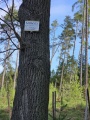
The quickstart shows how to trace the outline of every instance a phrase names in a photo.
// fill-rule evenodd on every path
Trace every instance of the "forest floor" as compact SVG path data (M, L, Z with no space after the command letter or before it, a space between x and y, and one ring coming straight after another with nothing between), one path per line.
M81 94L80 87L75 85L74 91L73 89L71 89L71 93L69 90L65 89L63 102L62 106L60 101L56 102L56 110L59 112L56 112L56 115L57 119L55 120L84 120L85 103L85 101L82 95L84 94ZM2 92L4 93L0 95L2 95L0 98L0 120L9 120L9 113L7 101L7 96L6 92ZM51 85L50 87L49 100L49 105L48 110L49 108L48 120L53 120L52 115L52 92L55 91L57 92L57 97L58 95L58 90ZM10 98L11 102L10 106L12 107L13 101L13 94L12 92L11 99ZM58 100L58 97L55 99Z
M78 108L66 108L62 111L58 112L60 113L56 112L56 115L57 119L55 120L84 120L84 112L85 108L83 108L80 106L76 107ZM51 114L52 116L52 111L49 111L49 120L53 120Z
M9 120L9 113L8 109L0 109L0 120Z
M60 113L56 112L57 118L57 120L83 120L84 118L84 108L81 106L79 106L75 108L66 108L62 111ZM8 109L1 109L0 112L0 120L9 120L9 113ZM52 116L52 112L53 111L49 110L49 114L48 118L50 118L47 120L53 120ZM60 114L60 119L59 117Z

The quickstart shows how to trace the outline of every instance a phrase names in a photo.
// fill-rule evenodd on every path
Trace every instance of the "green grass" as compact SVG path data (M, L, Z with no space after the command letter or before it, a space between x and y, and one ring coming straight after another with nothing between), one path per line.
M84 116L84 109L79 108L75 109L74 108L70 109L69 108L67 109L62 112L61 113L62 116L66 114L67 114L66 118L63 120L68 120L69 117L70 119L71 120L83 120ZM0 120L9 120L9 115L7 114L9 114L7 109L3 110L0 110ZM53 120L51 116L49 114L48 116L48 120Z
M82 106L78 106L75 108L70 108L66 107L64 110L59 113L57 111L57 118L58 118L60 117L58 117L60 113L60 116L65 116L66 114L66 118L63 120L68 120L69 117L70 119L71 120L83 120L84 116L84 107ZM0 112L0 120L9 120L9 113L7 109L1 109ZM48 120L53 120L52 117L52 110L49 110ZM57 119L59 120L61 119Z
M56 105L57 109L59 110L62 105L62 107L67 104L67 106L61 111L56 113L57 119L55 120L61 120L63 119L58 119L60 114L60 117L66 116L64 120L68 120L68 117L71 120L83 120L84 116L85 105L85 101L82 96L84 94L82 93L81 95L82 89L80 89L80 86L76 83L73 84L71 84L71 86L66 85L64 89L63 96L64 100L63 98L63 103L61 106L60 96L59 96L60 94L58 93L58 89L54 88L56 87L53 87L52 83L50 86L49 99L49 111L48 120L53 120L52 115L52 92L55 91L57 92L57 101L58 101ZM9 112L7 108L8 104L7 106L7 95L4 89L2 92L2 94L0 94L0 120L9 120ZM11 99L9 100L11 100L11 104L10 104L12 108L13 96L13 92L11 96L10 94Z
M83 120L84 118L85 102L84 98L83 97L83 87L82 89L77 81L73 82L73 80L71 84L67 84L67 82L64 87L63 94L63 102L61 106L61 102L61 101L60 100L62 99L59 100L60 102L57 102L56 105L57 109L59 109L67 104L66 108L65 106L64 109L61 111L56 113L57 119L55 120L62 120L62 116L63 117L65 117L63 120ZM51 105L52 101L52 95L51 95L53 91L57 91L57 94L59 94L58 93L57 89L55 89L51 84L50 88L50 92L49 97L50 95L49 106L49 114L50 114L49 116L49 120L52 120L52 117L50 115L52 115L52 103ZM59 98L61 97L59 96L58 98L58 95L57 95L57 101L58 99ZM61 119L59 119L59 114L60 116Z
M60 115L60 118L65 117L64 120L68 120L69 119L69 120L83 120L84 117L84 109L85 109L84 107L82 108L82 106L78 106L77 108L66 108L66 109L64 109L63 111L60 111L60 113L56 113L57 116L57 119L56 120L62 120L62 119L59 119L59 115ZM50 116L52 114L52 112L49 113L49 117L48 118L49 118L49 120L52 120L52 117ZM66 117L65 117L66 116Z
M0 112L0 120L9 120L9 113L7 109L1 109Z
M67 118L70 118L70 120L83 120L84 116L84 107L83 109L78 107L76 108L69 108L63 111L62 114L66 114L68 116L64 119L67 120Z

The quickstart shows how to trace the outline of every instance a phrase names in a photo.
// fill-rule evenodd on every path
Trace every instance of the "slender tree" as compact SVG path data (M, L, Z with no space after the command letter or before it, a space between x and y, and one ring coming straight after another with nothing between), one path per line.
M7 65L7 61L8 61L7 57L9 53L9 52L10 51L6 51L4 64L4 68L2 76L2 89L4 85L5 76ZM9 38L6 44L6 50L8 50L10 47L10 41Z
M14 79L14 83L13 87L15 90L16 85L16 81L18 72L18 65L19 55L19 51L17 51L16 63L15 70Z
M60 82L60 92L61 90L63 81L63 77L64 73L63 74L64 70L64 63L66 62L67 63L68 58L70 54L69 55L69 50L72 48L74 39L75 39L75 35L74 24L70 16L66 16L66 18L64 20L64 24L62 24L63 30L60 36L59 36L61 43L60 48L61 46L61 52L60 57L62 57L63 61L62 60L62 64L63 62L61 75Z
M59 26L59 22L58 24L57 20L54 20L51 25L50 33L52 42L52 50L50 63L52 63L53 58L55 55L58 49L60 44L58 42L57 44L58 37L56 35L56 31Z

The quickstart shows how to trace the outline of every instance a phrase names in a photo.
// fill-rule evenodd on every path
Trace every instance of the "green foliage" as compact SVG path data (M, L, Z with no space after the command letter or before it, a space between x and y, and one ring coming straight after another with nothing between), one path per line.
M66 41L70 41L73 40L75 36L74 23L70 16L66 16L64 20L64 23L60 26L62 26L63 30L60 36L60 39ZM66 39L67 40L65 40L65 39ZM69 42L69 44L70 44L70 43Z
M56 106L57 106L56 108L58 112L56 112L57 118L56 120L81 120L83 119L84 111L85 104L84 93L84 87L81 87L79 82L77 81L79 80L74 80L70 82L71 83L64 81L63 84L62 91L60 95L59 92L58 88L56 88L52 85L54 84L50 84L49 104L49 120L52 120L52 92L55 91L56 91L57 96L56 99L58 101L58 97L59 98L59 102L58 102L56 102Z
M78 80L78 65L77 60L72 57L74 56L68 56L67 61L67 63L64 63L64 67L63 80L67 82L70 82L70 80ZM58 88L60 84L60 80L62 72L62 68L63 62L60 62L58 67L56 71L56 72L52 70L51 74L51 78L50 80L55 86L55 83Z
M0 109L8 108L7 107L7 93L5 88L2 88L0 91Z
M0 120L9 120L9 115L7 114L9 114L7 109L4 110L0 109Z
M70 118L67 118L67 113L64 112L64 110L66 109L67 105L63 105L61 106L61 109L59 113L59 117L56 120L65 120L66 119L66 120L70 120ZM66 118L67 118L67 119Z
M14 97L15 91L13 88L13 81L14 71L10 63L8 61L7 65L5 77L4 87L2 89L1 87L0 94L0 108L3 108L4 109L8 107L8 98L7 97L9 93L10 105L12 107ZM1 74L1 76L2 76L2 75Z
M58 79L59 79L56 72L53 70L51 72L50 82L54 84L55 86L55 82L56 84Z
M59 27L59 22L58 24L57 20L54 20L51 25L52 27L51 31L52 30L55 29L53 30L57 29L58 25Z
M60 108L60 112L58 113L57 111L57 119L55 120L70 120L71 117L74 120L82 120L83 116L83 114L82 109L84 112L83 108L85 103L84 101L83 94L83 87L81 87L78 81L71 81L71 83L65 82L64 83L62 93L63 91L62 95L62 99L63 97L62 101L56 103L56 104L58 111ZM8 108L7 99L7 92L5 88L3 88L0 92L0 118L2 118L2 120L8 120L8 113L7 106ZM60 96L58 88L56 88L52 85L54 84L50 84L49 100L49 111L51 115L52 109L52 92L56 91L57 95L56 99L59 100L57 99L61 97ZM12 108L12 104L14 93L14 91L11 87L10 90L10 103ZM52 118L49 114L49 120L52 120Z
M58 24L57 20L54 20L51 25L50 32L51 38L54 43L56 43L56 40L59 38L57 37L56 36L56 31L59 26L59 22Z
M6 71L4 83L4 87L0 89L0 120L9 120L9 104L11 109L12 109L14 97L15 91L13 88L13 83L14 71L10 63L8 62L10 61L7 62ZM0 75L1 77L2 79L2 74ZM10 102L10 104L7 103ZM1 78L0 81L2 80Z
M89 86L90 84L90 65L88 65L88 76Z
M58 89L53 86L53 84L50 84L49 89L49 106L48 107L51 111L52 107L52 92L56 91L58 94Z
M78 4L82 3L82 0L77 0L72 6L72 10L73 12L75 8Z
M0 109L6 109L8 106L8 102L7 98L8 90L6 88L2 88L0 91ZM12 87L10 89L9 87L9 92L10 104L11 108L13 106L13 102L15 91Z
M80 21L81 22L83 18L82 19L82 14L78 12L77 11L74 15L74 19L76 22Z
M14 6L13 10L11 6L9 9L9 14L6 14L4 17L5 20L7 21L11 21L11 19L14 21L18 20L18 9L17 11L15 7Z
M72 107L73 105L74 108L79 105L84 105L84 98L83 87L81 87L79 82L76 80L77 81L72 81L69 83L64 83L63 86L63 102L69 106L67 107Z

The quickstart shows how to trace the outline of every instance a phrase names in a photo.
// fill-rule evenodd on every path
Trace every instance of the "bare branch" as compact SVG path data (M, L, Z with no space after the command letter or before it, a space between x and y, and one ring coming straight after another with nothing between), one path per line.
M8 22L7 23L4 19L0 18L0 20L4 22L12 31L13 29Z
M17 45L13 42L9 34L8 33L7 31L6 33L8 37L10 41L11 39L11 41L16 48L18 49Z
M4 11L6 14L10 15L10 13L5 10L6 9L0 8L0 10Z
M6 0L4 0L4 4L5 3L8 10L9 12L9 9L8 4Z
M14 33L19 42L21 42L21 38L19 34L17 33L13 24L12 23L12 27L11 28L10 24L1 18L0 19L0 20L4 22ZM12 22L12 21L11 20L11 22Z
M4 58L0 59L0 62L5 61L6 61L6 58L7 59L16 51L14 50L18 50L19 49L15 49L4 59L2 59Z
M0 51L0 53L5 53L5 52L13 50L14 51L19 49L20 48L16 49L13 49L12 48L2 51Z
M7 11L5 9L1 8L0 9L1 10L5 12L5 13L9 15L9 18L11 16L10 11L11 10ZM19 20L14 17L13 12L12 15L13 19L19 22Z
M56 53L60 45L58 45L54 53L51 58L50 63L51 65L52 61L52 60Z

